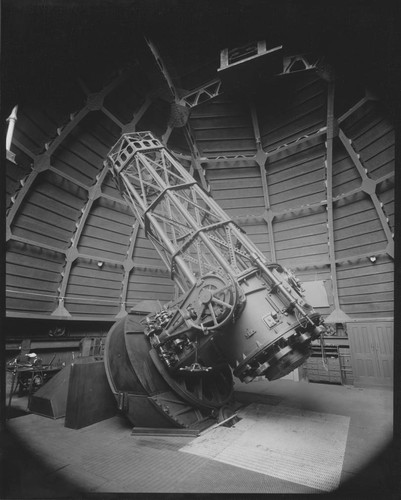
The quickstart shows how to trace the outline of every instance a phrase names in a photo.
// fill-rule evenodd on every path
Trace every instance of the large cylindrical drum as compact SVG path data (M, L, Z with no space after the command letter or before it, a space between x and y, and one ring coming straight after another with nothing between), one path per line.
M241 282L240 286L246 298L246 304L238 319L222 336L216 336L216 340L224 351L230 364L234 371L234 375L245 381L249 381L257 376L265 376L271 380L284 376L302 364L308 358L312 324L301 317L296 309L290 310L283 303L274 291L270 291L262 277L256 273ZM313 319L314 315L308 315ZM316 319L320 318L317 313Z

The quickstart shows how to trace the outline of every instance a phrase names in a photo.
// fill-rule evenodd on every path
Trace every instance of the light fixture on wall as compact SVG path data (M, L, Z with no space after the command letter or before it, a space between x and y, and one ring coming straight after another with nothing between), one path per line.
M97 263L97 267L98 265L99 269L103 269L102 268L104 264L104 262L100 261L98 261Z
M370 256L369 258L370 262L374 264L377 260L377 257L375 256Z

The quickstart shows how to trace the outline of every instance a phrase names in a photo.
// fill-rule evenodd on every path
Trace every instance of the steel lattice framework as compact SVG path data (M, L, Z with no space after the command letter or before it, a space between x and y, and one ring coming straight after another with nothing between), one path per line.
M164 146L147 131L133 134L124 134L109 154L109 160L118 182L123 183L120 189L133 209L145 230L147 236L153 243L163 261L170 270L172 279L176 281L183 292L188 290L198 279L210 272L219 270L237 278L249 268L256 257L264 261L264 256L244 235L242 231L219 206L197 183Z

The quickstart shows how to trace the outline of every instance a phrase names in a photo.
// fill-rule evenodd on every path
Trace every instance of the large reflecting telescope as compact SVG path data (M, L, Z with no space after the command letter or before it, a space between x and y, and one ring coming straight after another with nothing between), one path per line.
M134 425L167 427L172 426L190 427L213 415L231 400L234 376L247 383L260 376L274 380L286 375L306 361L310 354L310 343L324 332L321 316L305 301L301 285L293 273L279 264L267 261L264 255L169 151L149 131L123 135L110 151L107 160L120 191L170 272L179 292L179 298L144 317L132 312L113 326L107 337L105 352L106 369L110 385L121 409L126 413Z

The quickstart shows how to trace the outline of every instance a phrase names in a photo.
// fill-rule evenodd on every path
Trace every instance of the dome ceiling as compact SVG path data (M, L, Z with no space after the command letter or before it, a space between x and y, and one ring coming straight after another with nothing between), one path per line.
M323 314L339 308L353 317L383 317L392 315L392 294L394 205L394 129L384 103L367 90L363 82L345 72L347 60L341 65L332 46L326 42L326 65L277 77L254 89L224 87L218 73L220 49L259 37L285 45L285 55L301 53L305 47L316 50L323 33L315 28L313 44L304 33L311 22L303 11L303 23L296 23L286 10L274 11L264 28L257 14L261 2L243 2L243 25L229 13L227 27L216 29L226 12L221 6L212 17L205 7L182 12L173 1L168 14L162 2L150 2L150 7L135 1L136 10L115 12L105 39L98 33L106 26L105 13L97 12L91 21L102 20L97 30L83 34L83 22L76 19L76 38L70 44L60 40L45 54L56 59L56 71L44 71L45 62L38 62L36 70L53 79L41 92L36 71L31 91L22 83L20 93L9 92L19 106L12 147L16 162L7 161L7 313L14 317L109 320L125 313L143 299L169 300L175 295L174 285L159 258L117 190L104 162L108 151L123 133L150 129L167 146L270 259L291 268L305 281L323 280L331 286L330 306ZM128 31L129 18L135 31L141 19L146 34ZM283 12L289 22L268 30ZM63 56L53 51L63 48L71 53ZM11 75L16 78L22 70L12 67ZM65 61L69 76L56 58ZM295 35L301 34L297 53ZM335 67L335 78L331 78L329 69ZM296 27L296 33L287 34L291 26ZM71 20L78 14L70 12L67 17ZM200 29L199 20L209 25ZM375 256L375 266L368 260Z

